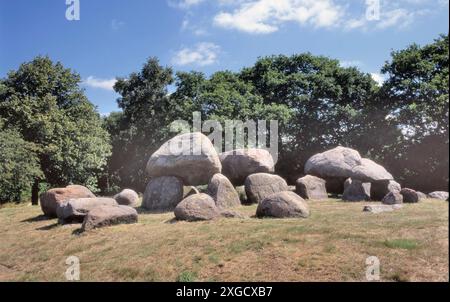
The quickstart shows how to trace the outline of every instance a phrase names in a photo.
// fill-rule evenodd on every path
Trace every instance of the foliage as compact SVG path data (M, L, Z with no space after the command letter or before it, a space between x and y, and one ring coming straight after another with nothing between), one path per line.
M63 67L61 63L54 64L48 57L37 57L32 61L21 65L18 70L10 72L6 78L1 80L0 99L0 117L4 119L6 129L17 129L25 141L33 143L43 174L37 181L45 181L53 185L65 185L73 183L86 185L92 189L96 188L97 176L106 163L106 159L110 154L109 135L102 127L102 121L94 106L88 101L79 85L81 80L79 75Z
M369 74L362 73L355 68L343 68L339 66L339 62L325 57L316 56L306 53L289 57L281 55L268 57L259 59L254 66L243 70L241 74L242 79L253 84L256 89L255 93L263 98L265 104L272 103L287 105L291 110L293 116L286 125L280 131L286 139L282 147L278 167L278 171L284 176L293 181L303 173L305 161L313 154L338 145L352 146L354 141L361 135L361 123L377 89L376 85Z
M389 123L395 126L400 135L391 137L384 141L383 145L387 151L384 155L385 161L396 173L399 178L405 185L421 190L433 191L447 188L449 171L449 131L448 127L449 99L449 59L448 36L441 36L433 43L422 47L414 44L403 50L393 52L391 61L386 63L382 71L389 76L380 93L383 104L389 111Z
M37 155L34 149L34 144L25 141L15 129L2 129L2 125L0 125L0 164L0 203L11 201L22 201L22 195L23 191L30 188L30 185L36 177L41 177L42 175Z

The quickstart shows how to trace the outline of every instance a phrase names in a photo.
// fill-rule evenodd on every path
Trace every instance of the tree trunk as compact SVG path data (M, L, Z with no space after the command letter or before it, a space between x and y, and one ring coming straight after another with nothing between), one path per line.
M34 183L33 182L32 191L32 205L38 205L39 195L39 180L36 179Z

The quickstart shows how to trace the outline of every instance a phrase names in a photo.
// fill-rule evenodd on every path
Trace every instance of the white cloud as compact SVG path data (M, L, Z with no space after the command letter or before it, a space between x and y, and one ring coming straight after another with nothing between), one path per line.
M380 14L378 19L370 18L373 0L346 1L342 0L218 0L214 1L198 0L168 0L171 6L185 9L193 22L189 23L189 29L194 34L198 34L195 23L199 18L195 17L195 11L190 8L204 4L211 10L212 21L215 26L227 29L231 29L252 34L268 34L279 31L285 23L291 23L318 28L338 28L346 30L384 30L390 28L406 28L413 24L423 16L438 12L444 8L448 8L448 0L400 0L394 1L380 0ZM207 28L204 23L201 28ZM201 35L204 30L199 30Z
M403 28L408 26L409 25L413 22L415 13L409 11L405 9L397 9L389 11L388 11L382 14L380 20L377 24L376 27L382 29L394 26L401 27Z
M348 21L344 23L344 28L348 30L357 29L365 30L376 29L381 30L389 28L398 28L403 29L408 27L420 18L418 17L429 15L440 9L436 7L436 2L429 0L399 0L397 1L381 1L379 18L375 20L370 20L366 18L365 13L358 17L353 16L349 16Z
M208 31L204 28L200 26L191 24L191 22L189 19L185 18L182 22L181 27L181 31L189 31L193 33L194 35L199 36L206 36L208 35Z
M100 116L103 118L110 117L108 116L112 113L110 112L102 112L104 113L100 113Z
M188 9L192 7L200 4L206 0L178 0L180 1L169 0L168 2L170 6L171 6L183 9Z
M344 12L343 8L335 3L334 0L255 0L253 1L240 3L237 9L231 12L221 12L214 17L214 24L221 27L229 29L234 29L249 33L260 34L266 34L278 31L281 24L287 22L294 22L303 25L308 24L317 27L331 27L339 23Z
M197 65L204 66L213 64L217 62L217 58L220 51L220 47L214 43L206 42L196 44L193 48L185 47L178 51L172 59L172 64L181 66L188 65Z
M113 86L115 85L116 81L116 79L103 79L95 78L94 76L90 76L85 80L84 79L83 84L86 86L93 88L103 89L105 90L114 91Z
M371 73L371 76L373 80L377 82L379 86L382 86L385 81L385 77L382 74L378 73Z

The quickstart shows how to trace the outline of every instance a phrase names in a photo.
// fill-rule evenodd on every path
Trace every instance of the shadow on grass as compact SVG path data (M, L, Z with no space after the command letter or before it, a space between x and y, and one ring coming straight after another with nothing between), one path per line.
M23 223L27 223L38 222L48 220L52 220L53 218L48 217L44 215L40 215L38 216L26 219L21 221Z
M172 218L163 222L166 224L174 224L178 222L178 221L175 217L173 218Z
M59 223L55 223L53 224L37 228L36 229L36 230L43 231L48 231L53 229L59 226Z
M84 232L82 228L80 228L82 227L78 228L72 231L72 235L79 236L83 234Z

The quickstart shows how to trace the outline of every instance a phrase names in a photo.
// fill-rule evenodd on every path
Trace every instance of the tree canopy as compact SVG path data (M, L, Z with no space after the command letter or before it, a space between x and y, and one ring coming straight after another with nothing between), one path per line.
M0 116L4 121L5 129L16 129L26 142L32 145L38 159L42 177L34 178L34 202L36 202L36 192L38 183L44 181L52 185L66 185L71 183L84 184L92 189L96 189L98 174L103 168L110 153L109 135L102 127L102 121L94 106L87 99L79 85L81 80L79 75L66 68L60 63L54 63L47 57L37 57L32 61L21 65L18 70L10 72L6 78L1 80L0 101Z

